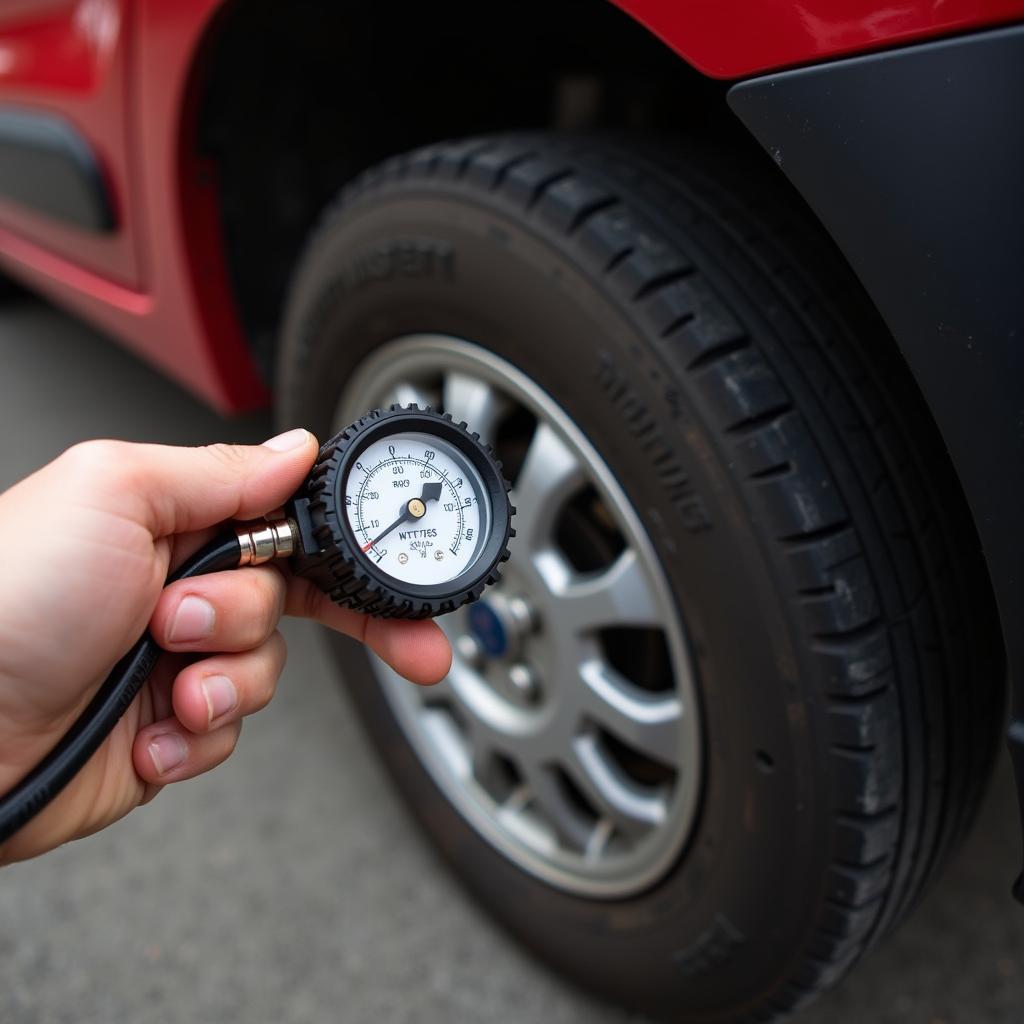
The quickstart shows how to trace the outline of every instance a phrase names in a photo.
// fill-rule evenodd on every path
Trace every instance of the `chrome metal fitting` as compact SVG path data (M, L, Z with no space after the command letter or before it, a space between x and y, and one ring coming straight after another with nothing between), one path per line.
M239 567L249 565L258 565L279 557L286 557L292 555L296 549L298 538L298 526L292 519L281 519L258 526L239 527L236 532L240 549Z

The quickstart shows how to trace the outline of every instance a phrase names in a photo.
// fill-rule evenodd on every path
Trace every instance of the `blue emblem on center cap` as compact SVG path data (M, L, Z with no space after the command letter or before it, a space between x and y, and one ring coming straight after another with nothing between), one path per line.
M485 652L492 657L500 657L508 650L508 639L506 630L498 616L486 601L478 601L469 608L468 614L470 627L474 637Z

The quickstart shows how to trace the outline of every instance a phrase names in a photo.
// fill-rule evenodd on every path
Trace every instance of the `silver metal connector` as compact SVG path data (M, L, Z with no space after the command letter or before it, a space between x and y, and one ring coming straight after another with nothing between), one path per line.
M279 557L287 557L295 552L298 541L298 526L292 519L281 519L258 526L254 525L238 528L236 532L240 549L239 567L249 565L258 565Z

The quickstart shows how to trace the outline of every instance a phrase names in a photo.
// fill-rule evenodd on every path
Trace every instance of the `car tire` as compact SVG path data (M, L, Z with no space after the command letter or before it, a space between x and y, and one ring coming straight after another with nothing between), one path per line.
M842 975L908 912L972 818L993 761L1003 707L1001 648L990 591L970 517L933 425L891 338L857 282L799 202L755 159L537 134L448 142L393 159L346 188L326 215L297 270L287 309L277 380L280 419L328 434L357 405L414 395L445 405L446 355L495 368L487 387L519 396L510 420L488 424L516 489L547 409L594 479L589 505L566 528L564 508L546 538L567 530L589 551L648 545L651 587L667 584L673 616L661 632L684 635L689 678L685 761L660 776L641 732L635 748L600 729L573 737L599 736L630 792L674 793L698 778L680 834L629 879L601 887L584 862L560 875L522 853L455 791L375 664L352 642L333 641L349 692L390 773L424 830L477 900L539 956L586 989L635 1008L684 1021L762 1021L803 1004ZM616 624L606 623L586 640L654 700L662 700L667 642L638 629L615 657ZM572 701L578 678L554 678L544 653L568 631L556 614L517 642L556 701ZM433 359L440 386L419 381L376 394L374 380L402 359ZM563 802L610 824L599 856L610 857L619 819L571 782ZM544 825L544 802L516 765L514 742L504 768ZM615 493L640 526L601 539ZM538 553L519 538L508 568L527 567ZM552 831L570 865L571 827L556 821ZM643 845L622 825L622 859ZM466 707L450 697L454 727L465 726ZM450 627L459 654L469 626ZM473 677L506 679L489 663ZM602 571L583 556L579 578Z

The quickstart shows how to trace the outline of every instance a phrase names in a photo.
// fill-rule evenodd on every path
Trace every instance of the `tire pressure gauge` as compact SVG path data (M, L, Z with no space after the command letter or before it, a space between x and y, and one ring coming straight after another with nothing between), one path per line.
M291 556L292 571L313 581L337 603L375 616L417 619L443 614L478 598L485 587L499 579L499 564L507 559L513 509L508 498L509 487L490 449L462 424L429 409L395 407L370 412L324 444L304 487L286 504L285 518L246 526L219 535L175 570L168 582ZM76 721L48 755L0 799L0 844L18 830L59 794L110 733L151 673L161 651L147 631L115 666Z
M385 617L424 618L443 614L479 597L485 586L499 579L498 564L507 559L512 515L507 483L490 449L462 424L429 409L396 406L367 414L326 443L303 491L284 510L298 527L299 543L290 563L294 573L311 579L336 602L369 614Z

